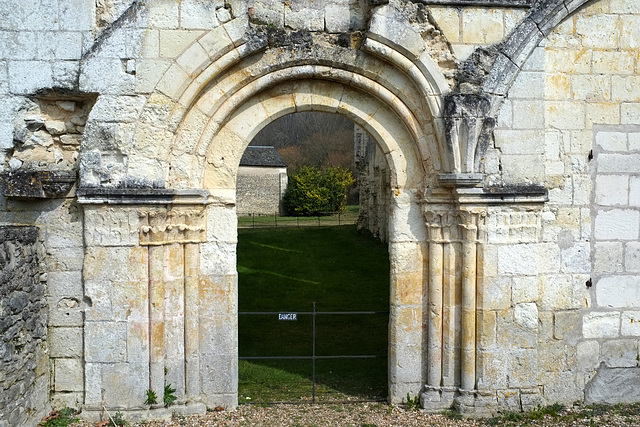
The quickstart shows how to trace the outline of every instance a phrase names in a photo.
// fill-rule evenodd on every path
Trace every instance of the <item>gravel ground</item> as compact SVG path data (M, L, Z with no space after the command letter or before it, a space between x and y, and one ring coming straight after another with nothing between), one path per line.
M547 415L540 419L533 420L530 415L526 418L516 415L504 415L500 418L488 420L456 419L444 414L435 414L388 405L371 403L367 404L303 405L275 405L267 407L244 405L233 411L210 412L203 416L185 417L177 417L171 422L150 422L142 424L132 424L132 427L138 426L155 427L182 426L192 427L197 426L331 426L377 427L434 426L484 426L488 425L511 426L533 425L548 426L583 426L587 427L602 426L640 426L640 412L638 406L599 407L595 410L591 408L575 407L563 410L554 416ZM94 425L87 423L76 423L72 427L88 427Z

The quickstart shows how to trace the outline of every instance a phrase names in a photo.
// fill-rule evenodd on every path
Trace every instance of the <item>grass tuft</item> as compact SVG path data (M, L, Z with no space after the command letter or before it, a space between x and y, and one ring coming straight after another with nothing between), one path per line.
M50 427L65 427L80 420L74 416L78 413L74 409L70 408L65 408L58 411L53 411L40 422L39 426Z

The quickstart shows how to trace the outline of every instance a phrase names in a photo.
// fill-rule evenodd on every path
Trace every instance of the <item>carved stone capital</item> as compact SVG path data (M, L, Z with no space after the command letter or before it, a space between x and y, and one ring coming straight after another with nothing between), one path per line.
M206 208L203 206L175 206L168 208L149 209L139 211L139 215L141 220L140 233L140 245L161 245L175 243L200 243L206 241Z
M450 209L437 209L432 210L429 205L423 205L423 213L425 220L425 224L429 232L429 240L433 242L465 242L463 241L474 242L480 240L483 234L486 211L483 209L463 210L453 207Z

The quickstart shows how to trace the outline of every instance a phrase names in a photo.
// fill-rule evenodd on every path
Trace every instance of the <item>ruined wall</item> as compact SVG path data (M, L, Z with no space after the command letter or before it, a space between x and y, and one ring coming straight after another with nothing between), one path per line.
M167 412L143 404L148 387L160 392L165 381L177 386L180 408L237 405L236 167L249 140L266 124L294 111L321 111L343 114L362 127L376 144L372 186L365 198L368 227L390 242L391 302L389 388L392 402L420 394L427 408L489 413L502 409L525 409L552 402L640 400L637 394L639 251L638 165L640 9L631 0L599 0L577 10L584 2L552 0L534 3L532 8L429 5L411 1L189 1L50 1L45 3L0 4L0 223L37 225L41 230L48 281L50 365L53 406L83 407L86 418L97 417L103 405L166 418ZM27 176L35 186L15 186Z
M354 127L354 144L356 171L356 180L359 191L359 215L357 223L358 230L365 230L383 242L388 242L389 195L386 190L389 186L389 174L388 167L382 153L370 136L359 126Z
M286 168L273 168L242 166L238 169L237 186L237 195L236 208L238 215L262 214L269 215L277 215L284 214L284 209L282 205L282 201L288 180L287 175Z
M6 427L22 425L35 425L49 410L49 377L47 333L47 303L45 297L45 284L46 278L42 264L42 245L38 238L38 230L34 227L0 226L0 426Z

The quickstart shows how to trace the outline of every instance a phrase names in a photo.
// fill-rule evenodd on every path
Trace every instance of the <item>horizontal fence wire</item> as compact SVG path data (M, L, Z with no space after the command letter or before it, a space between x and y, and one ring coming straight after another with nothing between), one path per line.
M316 368L315 364L316 360L358 359L387 359L387 355L374 354L354 355L316 355L316 317L319 315L388 315L390 311L315 311L315 301L313 304L313 311L252 311L238 312L238 315L289 315L293 314L298 315L311 315L313 319L312 326L312 355L282 356L238 356L239 360L312 360L312 398L311 403L316 404ZM344 400L334 400L319 402L322 403L349 403L379 401L384 401L384 399L348 399ZM292 402L275 401L271 402L249 402L255 404L307 403L309 402ZM283 322L290 322L290 320L283 320Z
M327 212L312 216L283 216L277 212L271 214L247 212L237 212L238 224L238 228L294 228L345 225L356 225L359 215L358 211L345 211L343 212Z

